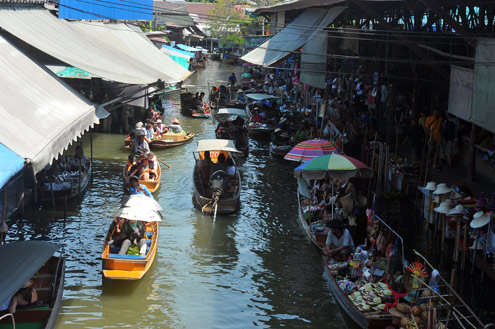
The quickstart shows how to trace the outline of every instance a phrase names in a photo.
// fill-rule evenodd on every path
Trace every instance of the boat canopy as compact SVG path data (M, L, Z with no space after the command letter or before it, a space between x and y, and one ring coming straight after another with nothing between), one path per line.
M58 18L45 9L22 7L0 9L0 27L32 46L74 67L108 80L131 84L148 84L155 83L159 80L169 83L175 83L185 80L191 73L160 51L146 36L138 27L121 23L69 21Z
M232 140L220 139L210 139L208 140L199 140L196 152L213 151L224 151L229 152L242 153L241 152L237 150Z
M98 119L109 115L101 106L95 108L95 104L91 103L69 87L61 80L34 62L0 35L0 99L2 118L0 122L0 142L15 153L32 163L35 173L41 170L62 152L85 131L100 121Z
M268 67L278 62L288 56L301 47L333 22L347 7L339 6L327 10L320 8L308 8L286 27L270 39L252 51L241 57L241 60L257 65Z
M246 97L257 101L268 99L277 99L278 97L268 94L257 93L253 93L251 94L246 94Z
M1 279L0 284L0 305L4 304L12 296L27 282L60 247L58 244L42 241L20 241L0 245L0 275Z
M234 115L247 117L247 115L244 109L234 108L220 108L216 114L216 116L227 116Z

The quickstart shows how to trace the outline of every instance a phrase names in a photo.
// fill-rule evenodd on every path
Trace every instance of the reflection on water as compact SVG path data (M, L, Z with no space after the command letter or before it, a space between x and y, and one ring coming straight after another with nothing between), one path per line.
M93 134L94 167L95 171L93 184L81 199L70 203L65 221L63 210L43 210L15 224L13 235L27 239L44 239L57 241L64 245L67 258L66 286L57 328L238 328L257 327L268 328L285 326L291 328L342 328L344 321L331 296L324 277L319 253L308 242L297 222L296 185L292 176L293 164L270 158L266 143L251 141L249 157L239 162L244 186L241 195L241 209L237 215L218 217L214 223L212 217L203 215L192 206L192 179L194 142L173 149L157 151L157 156L173 167L167 170L163 165L162 184L155 197L164 209L164 219L160 224L158 251L154 265L142 280L135 282L102 280L100 259L105 233L122 193L122 169L128 152L122 148L124 135L104 134ZM196 139L214 138L214 123L208 119L184 118L180 113L176 94L166 101L165 121L179 117L184 128L195 133ZM206 85L206 79L225 79L232 70L240 77L241 69L235 66L222 67L211 61L207 69L194 75L187 83ZM89 141L85 140L85 150L89 156Z

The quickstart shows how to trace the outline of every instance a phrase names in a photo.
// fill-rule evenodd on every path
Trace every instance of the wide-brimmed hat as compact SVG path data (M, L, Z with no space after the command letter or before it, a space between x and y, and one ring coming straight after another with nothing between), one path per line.
M434 208L434 211L440 213L444 214L448 214L452 208L453 205L451 200L449 199L440 203L439 207Z
M406 318L407 316L408 315L401 312L395 308L391 308L390 310L389 308L389 312L392 316L402 318Z
M135 134L136 138L138 136L145 136L146 134L145 130L141 128L137 129L136 128Z
M433 194L438 195L444 194L448 193L452 191L452 189L448 187L445 183L442 183L437 185L437 189L433 192Z
M161 119L157 119L156 123L158 124L162 123L162 120Z
M490 219L490 215L486 214L482 211L478 211L480 212L476 212L473 216L473 219L470 224L471 227L474 228L480 228L484 226L489 223Z
M453 208L449 211L448 215L461 215L465 214L465 210L463 205L460 204Z
M435 191L437 189L437 185L436 182L431 181L429 182L428 182L426 186L424 188L425 190L430 191Z
M283 122L287 121L287 118L283 117L279 122L279 123L283 123Z
M138 124L137 122L135 126L137 130L137 128L142 128L143 127L143 123L142 122L138 122Z
M276 133L282 130L281 128L276 128L274 131L274 133Z
M172 122L172 124L180 124L180 121L177 119L173 119Z

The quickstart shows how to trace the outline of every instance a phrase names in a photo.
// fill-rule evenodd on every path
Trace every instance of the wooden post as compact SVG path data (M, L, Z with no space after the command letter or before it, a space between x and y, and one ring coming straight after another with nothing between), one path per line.
M54 188L53 184L52 175L50 175L50 187L52 202L53 209L55 209L55 201L53 188Z
M90 153L91 175L91 187L93 183L93 143L92 134L92 130L91 127L89 131L90 135Z
M468 226L467 221L464 221L464 225L463 244L463 251L461 265L461 270L465 270L466 254L469 249L467 249L467 244Z
M476 167L475 156L475 146L476 130L476 125L472 123L468 152L468 157L469 161L468 166L468 174L467 172L468 181L473 182L475 181L475 171Z
M433 191L429 191L429 195L428 210L426 221L427 222L426 231L428 232L430 224L430 220L433 203Z

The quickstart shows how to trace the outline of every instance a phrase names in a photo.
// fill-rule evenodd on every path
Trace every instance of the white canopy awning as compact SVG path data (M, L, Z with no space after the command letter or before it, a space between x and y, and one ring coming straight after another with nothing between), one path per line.
M328 9L316 8L311 8L307 9L286 27L277 34L257 48L242 57L241 60L266 67L271 65L290 55L294 51L302 46L330 24L347 8L340 6Z
M0 37L0 112L2 116L0 123L0 142L22 157L31 161L36 173L47 165L75 139L99 121L93 105L77 94L68 86L49 71L36 64L1 36Z
M19 8L0 8L0 27L6 30L20 39L40 50L68 64L108 80L131 84L149 84L161 80L169 83L182 81L186 79L191 73L158 50L141 31L122 23L113 23L70 21L59 19L52 14L48 10L35 8Z
M276 99L279 97L272 95L268 94L256 93L252 93L250 94L246 94L246 97L250 99L252 99L258 101L268 99Z
M232 140L220 139L212 139L208 140L199 140L196 152L213 151L239 152L236 148Z
M233 108L220 108L216 114L216 116L247 116L245 109Z

